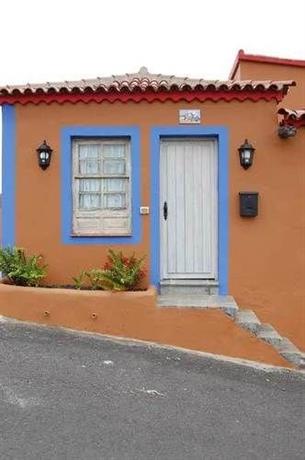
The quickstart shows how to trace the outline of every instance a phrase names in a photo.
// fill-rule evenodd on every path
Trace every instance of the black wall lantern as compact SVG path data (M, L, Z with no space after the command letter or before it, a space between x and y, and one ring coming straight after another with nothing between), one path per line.
M51 158L53 150L51 148L46 142L45 139L42 144L37 148L38 162L40 167L44 170L50 165Z
M239 150L240 164L244 169L248 169L253 163L255 148L249 143L247 139L246 139L244 143L240 146L238 150Z

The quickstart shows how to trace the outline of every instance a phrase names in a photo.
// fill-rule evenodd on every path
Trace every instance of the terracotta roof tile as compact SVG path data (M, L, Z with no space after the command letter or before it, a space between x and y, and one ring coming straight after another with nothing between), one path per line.
M278 114L283 115L288 120L294 120L298 121L301 120L305 120L305 109L295 110L286 108L282 108L278 110Z
M195 79L186 77L178 77L171 75L154 74L150 73L146 67L141 67L140 72L121 75L113 75L109 77L98 77L94 79L84 79L76 81L48 82L41 84L11 85L0 87L0 96L30 94L71 93L94 92L113 92L118 93L122 92L171 91L241 91L245 90L262 91L282 91L287 92L288 87L296 84L292 81L273 81L247 80L243 81L231 80L226 81L216 80Z
M279 115L283 115L283 117L279 124L281 126L293 126L296 128L305 127L305 109L300 109L296 110L285 108L281 108L277 111Z

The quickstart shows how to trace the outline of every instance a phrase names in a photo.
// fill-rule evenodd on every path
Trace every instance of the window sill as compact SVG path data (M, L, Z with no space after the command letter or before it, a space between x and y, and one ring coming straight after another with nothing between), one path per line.
M71 232L70 237L75 238L79 238L83 237L88 238L88 237L97 238L109 238L109 237L113 238L128 237L132 237L132 233L116 234L109 233L105 234L95 233L97 234L87 233L72 233Z

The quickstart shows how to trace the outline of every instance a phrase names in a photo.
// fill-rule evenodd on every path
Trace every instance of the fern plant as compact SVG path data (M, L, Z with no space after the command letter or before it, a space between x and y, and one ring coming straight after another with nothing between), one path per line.
M121 251L117 252L110 249L108 253L108 259L104 266L103 275L102 275L105 288L122 291L129 290L135 290L138 286L139 283L144 276L144 271L142 268L144 261L144 257L138 259L134 254L130 257L125 257Z
M42 256L38 255L26 256L24 249L16 247L0 248L0 270L3 276L12 284L23 286L38 286L42 280L46 275L46 266L42 264Z
M83 271L77 276L73 277L74 284L75 288L79 290L82 289L86 288L94 290L102 290L104 289L103 282L103 270L101 269L90 269L92 270Z
M93 269L91 270L85 272L85 273L89 282L91 289L96 290L102 290L104 289L103 280L103 270L101 269Z
M110 249L108 253L107 261L102 269L100 268L83 271L79 275L73 278L76 290L88 287L93 290L115 290L120 291L133 290L137 289L140 282L145 274L143 268L144 257L138 259L134 254L130 257L124 256L122 252L116 252Z
M83 288L85 286L86 278L86 271L82 271L78 276L72 277L72 278L74 282L75 288L79 290Z

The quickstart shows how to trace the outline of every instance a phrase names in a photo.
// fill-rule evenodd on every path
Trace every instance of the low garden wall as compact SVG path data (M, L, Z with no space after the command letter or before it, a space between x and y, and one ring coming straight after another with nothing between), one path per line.
M157 307L156 300L156 291L153 286L144 291L113 292L109 291L64 289L36 287L23 287L12 285L0 284L0 315L53 326L61 326L73 329L100 333L120 337L132 338L191 349L258 361L271 364L287 366L287 362L269 346L235 325L222 311L213 309L173 308Z
M143 291L113 291L64 289L58 288L30 287L23 287L5 284L0 284L0 310L3 315L13 316L19 319L54 325L64 326L82 330L95 331L111 333L113 326L113 322L123 323L126 317L137 315L144 309L145 313L156 306L156 290L152 287Z

